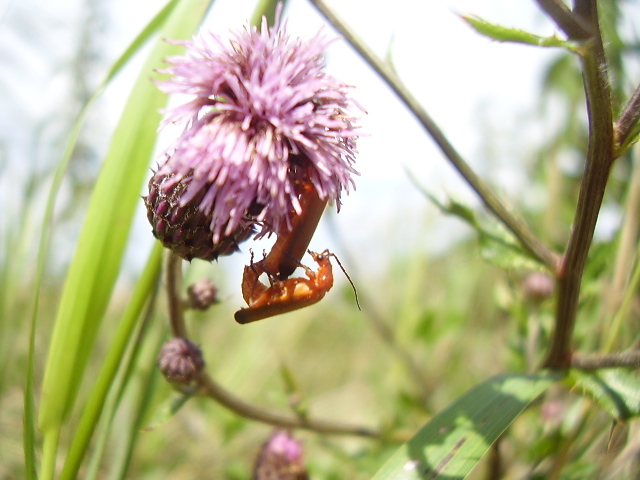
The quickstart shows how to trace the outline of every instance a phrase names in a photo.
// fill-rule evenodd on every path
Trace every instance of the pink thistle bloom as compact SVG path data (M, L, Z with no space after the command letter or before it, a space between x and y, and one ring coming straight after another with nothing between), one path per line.
M170 79L158 85L164 92L191 95L191 100L171 110L163 125L170 123L184 125L184 131L167 152L167 159L160 167L155 176L166 177L165 189L189 177L189 182L180 200L181 207L197 198L199 208L210 221L209 227L214 244L253 223L262 223L261 235L283 232L290 229L292 217L301 213L298 186L312 184L321 200L335 201L339 209L341 192L354 188L353 178L356 149L357 129L349 111L355 105L348 95L350 87L325 73L322 52L329 43L320 34L308 41L290 38L280 20L280 6L275 26L269 29L264 18L260 32L252 26L233 33L228 41L210 32L201 32L193 41L175 42L187 48L186 55L168 58L169 67L161 72L171 74Z
M254 465L253 480L268 480L272 479L285 480L308 480L308 475L304 461L302 445L288 432L281 430L275 430L270 437L261 448Z

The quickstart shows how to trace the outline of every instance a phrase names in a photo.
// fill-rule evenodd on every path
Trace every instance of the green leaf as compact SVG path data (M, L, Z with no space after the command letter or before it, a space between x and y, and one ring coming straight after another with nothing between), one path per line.
M521 413L524 409L561 376L557 373L541 373L536 375L504 374L493 377L474 387L426 424L413 438L394 453L373 478L377 480L458 479L465 478L497 439Z
M163 14L171 13L166 22L156 21L154 28L163 25L158 42L150 54L132 90L119 123L89 204L81 235L67 276L54 327L43 383L39 425L45 436L42 477L52 479L60 429L74 403L84 370L115 283L135 210L140 201L139 194L148 169L156 138L156 130L161 117L159 111L166 101L166 96L150 81L154 71L163 66L163 59L180 51L181 47L164 42L164 38L186 39L192 36L210 5L210 0L182 0L172 9L163 9ZM132 54L128 49L125 57Z
M147 432L152 431L163 425L173 417L186 404L188 400L192 398L192 395L182 394L174 394L159 405L149 425L141 430Z
M456 216L466 223L477 232L481 248L481 254L485 261L504 269L516 269L539 270L539 264L528 252L524 251L512 234L499 224L491 230L482 225L475 211L467 205L450 198L444 204L423 187L419 183L413 174L408 171L409 178L421 192L445 214Z
M111 389L123 387L114 383L114 379L123 362L127 360L131 361L131 355L126 355L127 347L136 340L135 333L145 305L157 288L161 269L163 249L158 241L151 253L144 272L137 283L131 299L124 314L89 399L84 409L82 417L75 434L59 480L76 478L81 462L84 457L97 423L100 418L108 395Z
M514 43L544 47L557 47L564 48L573 52L579 53L581 44L577 42L562 39L556 36L546 37L542 37L526 31L518 29L506 27L488 22L480 17L461 15L460 17L472 27L477 32L482 35L497 41Z
M570 379L574 381L575 386L580 388L612 416L621 422L640 415L640 374L636 371L618 368L597 370L592 372L572 371Z

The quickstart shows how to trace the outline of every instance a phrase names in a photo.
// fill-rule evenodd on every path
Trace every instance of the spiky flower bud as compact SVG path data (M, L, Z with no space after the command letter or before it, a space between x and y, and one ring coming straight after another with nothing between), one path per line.
M218 290L211 280L208 278L203 278L192 284L187 289L187 294L189 302L189 306L194 309L201 310L206 310L211 305L218 302L217 295Z
M169 382L184 385L189 385L197 376L200 371L204 368L205 364L200 348L188 339L176 337L164 343L161 349L158 359L158 365L164 376Z
M267 441L261 448L256 460L253 475L253 480L308 480L308 474L304 463L302 445L287 432L282 430L275 430Z
M147 209L147 217L152 227L154 236L161 241L164 246L188 261L198 258L210 261L215 260L219 256L229 255L239 250L238 245L249 238L255 231L252 222L240 222L233 232L214 242L211 226L213 222L211 212L198 208L205 194L205 190L200 191L198 195L183 203L183 197L192 179L190 174L177 183L168 182L174 174L161 174L156 172L149 182L149 195L143 198Z

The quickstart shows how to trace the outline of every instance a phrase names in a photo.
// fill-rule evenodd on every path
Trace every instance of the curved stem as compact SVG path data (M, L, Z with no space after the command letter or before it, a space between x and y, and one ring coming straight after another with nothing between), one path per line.
M170 326L173 337L178 337L187 338L187 332L184 320L183 303L180 294L182 283L182 276L181 265L182 259L171 251L168 251L165 260L167 292Z
M380 438L380 433L366 427L352 425L285 415L251 404L232 394L212 379L210 375L203 371L199 377L201 392L208 396L237 414L245 418L258 421L280 427L291 429L305 429L314 431L319 433L360 436L374 438Z
M378 58L322 0L310 0L320 12L345 38L394 91L406 105L426 130L450 162L479 196L487 207L515 236L529 253L554 273L557 269L559 257L536 237L524 222L512 215L494 194L490 188L471 168L464 160L430 116L397 76L391 67Z

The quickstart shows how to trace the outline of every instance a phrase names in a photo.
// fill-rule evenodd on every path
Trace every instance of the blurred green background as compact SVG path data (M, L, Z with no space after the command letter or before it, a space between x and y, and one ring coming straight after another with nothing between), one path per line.
M316 306L242 327L233 322L233 312L243 305L238 284L249 251L213 264L196 261L185 267L186 284L206 275L219 287L220 303L206 312L188 313L188 324L214 378L246 401L284 411L305 408L313 417L368 426L384 432L381 440L328 436L299 431L313 479L369 479L395 449L429 419L478 382L502 371L530 371L541 362L552 318L553 299L533 300L522 284L537 267L492 238L509 239L447 165L397 100L341 41L327 56L329 73L356 85L355 96L367 111L360 147L358 190L345 199L341 213L328 212L311 247L337 252L358 290L363 311L357 310L349 284L335 267L336 287ZM570 230L585 147L584 95L575 60L567 53L492 43L474 34L450 9L489 16L494 20L552 33L552 26L531 5L514 7L512 2L486 1L423 6L412 14L413 2L405 2L386 17L387 3L344 2L344 15L383 56L389 52L398 71L482 176L556 251L562 251ZM23 398L38 244L46 198L71 127L81 108L113 62L159 7L149 2L130 11L125 4L89 0L52 5L26 1L4 5L1 34L0 197L3 206L0 221L0 479L24 478ZM158 350L168 335L165 300L162 290L143 333L141 346L111 426L93 441L80 478L91 473L95 478L248 479L256 453L272 427L247 421L204 398L192 399L167 422L158 422L159 411L173 393L155 367ZM638 448L637 421L628 422L620 449L630 457L602 454L610 438L611 417L580 396L557 387L538 406L522 416L501 443L506 478L622 478ZM118 116L145 52L112 83L90 112L75 149L56 204L50 248L40 289L34 376L38 401L56 309L89 199ZM621 267L629 273L633 264L616 265L631 194L639 188L633 158L621 158L613 172L585 280L575 344L588 351L597 347L616 304L608 293ZM140 201L126 256L70 419L62 432L60 459L71 441L82 410L153 243ZM614 2L603 10L615 93L622 102L638 74L637 2ZM219 31L240 27L253 11L253 2L218 2L206 23ZM293 1L288 12L290 31L302 35L315 32L322 22L307 3ZM621 348L637 343L639 306L636 296L615 342ZM476 229L460 218L441 211L415 183L446 205L449 198L460 202L466 215L477 215ZM473 473L473 478L491 478L492 467L490 455ZM436 24L439 17L449 19L439 28L415 32L415 23ZM382 23L352 14L365 8L388 21ZM258 253L269 241L250 246ZM516 57L528 68L513 66Z

